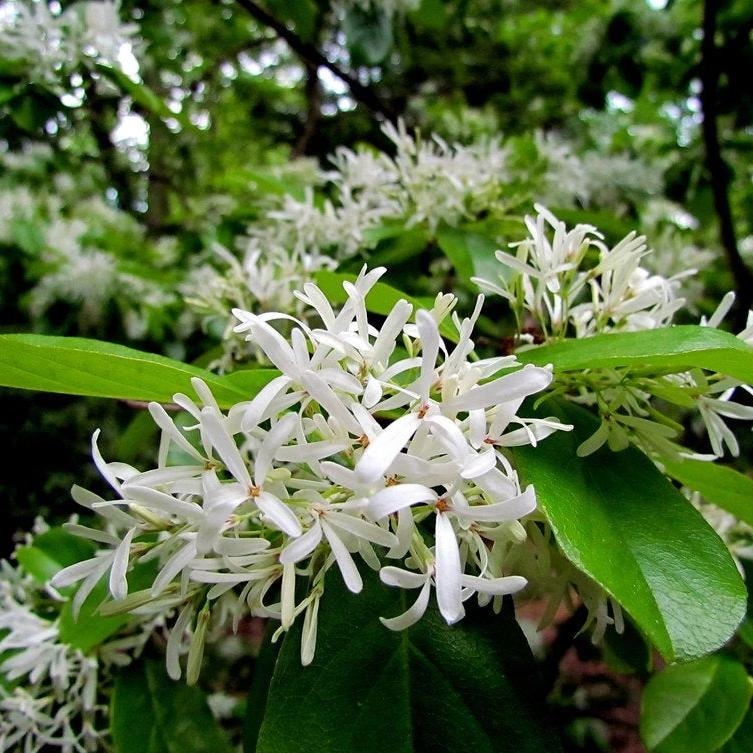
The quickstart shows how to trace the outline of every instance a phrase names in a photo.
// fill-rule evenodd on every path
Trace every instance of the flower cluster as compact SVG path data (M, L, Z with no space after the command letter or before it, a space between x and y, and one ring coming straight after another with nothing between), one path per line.
M134 62L132 50L138 43L138 27L131 23L122 23L120 19L119 3L113 0L86 0L74 4L61 13L54 13L47 2L25 2L17 0L8 4L0 28L0 57L24 65L30 79L62 93L67 88L63 79L81 65L88 66L98 62L120 66Z
M496 282L475 279L481 287L499 294L509 302L518 322L518 341L524 345L534 339L529 330L538 331L544 341L573 335L577 338L612 332L650 330L671 325L675 313L686 304L681 294L681 278L695 273L691 269L668 279L648 271L641 263L648 250L644 237L631 233L611 249L593 226L580 224L570 230L545 208L537 205L537 218L526 217L529 238L513 245L515 254L497 250L497 258L509 271ZM579 447L581 457L593 453L606 443L616 452L634 442L651 454L667 457L688 455L711 461L725 454L725 448L737 457L740 445L724 419L753 420L753 407L732 400L738 388L753 393L751 386L721 374L705 372L701 369L662 376L642 376L627 368L590 369L576 375L560 375L558 388L573 401L596 408L602 420L598 430ZM698 410L710 441L712 454L702 455L691 453L677 442L684 429L674 417L658 410L654 404L659 398L677 411ZM705 326L718 327L734 302L734 294L729 293L711 318L700 322ZM747 342L753 338L753 313L750 325L738 336Z
M239 261L223 249L217 249L223 272L206 265L192 274L182 288L191 306L201 314L222 317L227 351L218 365L224 370L256 354L232 334L232 322L227 323L227 313L233 306L256 312L274 310L302 318L307 312L296 300L294 291L313 278L318 271L335 267L338 260L351 258L377 243L376 229L392 222L408 228L420 224L433 233L442 221L451 225L493 211L502 200L504 186L508 179L507 150L491 138L466 146L447 143L437 136L427 140L409 134L402 123L384 125L383 132L395 147L395 156L369 150L355 151L342 147L331 157L332 169L319 172L299 194L287 193L265 211L263 219L250 227L246 236L238 242L242 257ZM330 196L322 199L310 183L317 183Z
M632 232L611 249L595 227L580 223L570 230L542 205L534 205L538 216L525 218L529 238L513 245L515 254L497 250L496 257L510 271L497 282L476 278L476 283L508 300L521 330L530 321L547 338L560 338L570 335L581 337L612 331L632 331L662 327L670 323L675 312L685 304L679 294L679 275L669 279L650 273L641 263L644 256L649 253L645 238ZM693 274L694 270L686 270L685 275Z
M129 214L112 206L102 199L97 190L102 178L95 171L84 171L76 176L55 170L53 153L42 144L29 143L23 151L0 154L0 162L5 170L0 186L0 243L20 248L26 265L25 276L32 288L19 300L37 326L43 323L48 311L57 304L64 303L76 312L78 331L89 332L104 327L108 317L119 312L126 336L134 340L161 334L167 326L174 325L174 337L183 338L195 327L195 319L187 310L175 317L167 316L165 312L180 308L180 297L174 286L174 264L181 254L173 239L167 236L152 241L146 238L144 228ZM40 187L51 182L54 190Z
M519 519L533 512L537 501L532 487L523 488L502 449L537 442L556 430L571 428L554 420L518 416L524 399L545 389L553 379L551 369L520 365L513 356L474 360L471 336L483 299L468 319L453 316L454 297L440 295L431 310L417 310L411 323L412 305L401 299L378 328L368 319L364 298L385 269L363 270L354 283L343 284L349 301L336 313L318 286L307 282L298 297L317 313L319 328L297 320L287 340L272 324L290 321L290 315L236 310L237 326L281 372L252 399L223 412L203 382L193 382L200 402L178 393L174 403L193 417L193 429L181 432L163 406L153 403L149 410L162 431L158 468L142 472L121 463L105 463L93 441L94 461L116 495L110 501L76 488L75 500L103 516L107 530L77 530L105 546L94 558L62 570L52 581L57 587L81 581L76 606L106 573L115 609L140 609L150 604L181 609L166 649L168 672L177 678L186 630L191 627L187 675L195 681L208 625L218 599L235 590L236 623L242 612L279 619L283 632L303 613L302 662L312 661L316 638L317 612L327 569L336 567L348 589L357 594L363 586L357 559L378 570L386 585L419 590L416 602L402 615L381 616L389 629L403 629L422 617L434 590L439 610L449 624L464 616L463 602L474 595L484 604L523 589L526 579L509 572L511 550L526 538ZM150 589L129 594L128 569L148 560L158 560L158 572ZM303 577L310 587L301 599L296 584ZM448 348L439 330L449 332L457 344Z
M568 206L576 204L589 207L607 207L623 214L627 204L660 194L663 187L661 177L664 171L664 165L649 164L626 153L609 154L603 149L589 149L576 151L573 144L556 133L537 132L534 136L536 150L547 165L535 193L540 201L556 206Z
M0 714L4 720L0 728L0 751L23 751L27 753L35 753L52 746L64 753L82 753L96 749L101 735L96 725L102 710L97 704L98 660L60 642L57 619L44 619L33 610L36 589L32 580L3 561L0 565L0 652L4 658L0 664Z

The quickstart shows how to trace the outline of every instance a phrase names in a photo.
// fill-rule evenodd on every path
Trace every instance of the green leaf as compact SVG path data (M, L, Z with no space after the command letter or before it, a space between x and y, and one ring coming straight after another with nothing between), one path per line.
M503 273L505 268L496 260L495 252L500 246L499 242L487 236L466 229L443 226L437 234L437 242L440 248L452 263L460 277L468 281L475 276L490 280L495 280Z
M149 659L137 662L116 672L110 710L112 740L115 753L224 753L230 753L232 748L225 734L213 717L202 691L181 682L174 682L167 677L162 661Z
M413 304L415 310L421 308L430 309L434 301L411 296L385 283L377 282L366 297L366 306L368 311L383 316L387 316L398 301L404 299ZM339 305L347 302L347 296L341 284L345 281L355 282L356 275L323 270L315 274L315 281L325 295L332 304ZM456 330L445 320L439 330L445 338L453 342L458 342L458 336Z
M750 753L753 749L753 711L748 711L743 720L729 741L723 747L719 753Z
M179 120L183 123L186 119L173 112L167 105L154 91L144 84L133 80L120 68L100 63L95 66L99 72L113 83L125 94L131 97L134 102L153 114L165 119L172 118Z
M398 226L399 231L390 236L390 225L386 224L374 229L371 237L379 241L379 245L369 256L370 267L381 266L393 267L415 257L424 252L430 239L428 231L424 226L418 225L411 228L406 228L401 220L392 224Z
M307 41L313 40L316 30L316 22L318 14L318 8L312 0L296 0L296 2L289 2L289 0L273 0L267 3L271 11L279 20L292 23L297 36Z
M753 691L753 686L742 664L729 656L718 654L689 663L667 667L651 679L644 690L641 706L640 733L648 749L657 753L712 753L731 738L745 716Z
M611 367L635 367L659 372L674 373L697 367L723 373L749 383L753 382L753 348L731 334L713 328L690 325L683 325L646 331L598 335L587 338L569 340L520 352L518 356L521 362L539 365L554 364L555 371L578 371L584 369Z
M99 607L106 599L108 592L107 578L104 576L84 602L77 617L73 616L72 601L66 601L61 610L59 624L59 640L86 653L100 644L134 620L130 614L104 616L99 613ZM128 574L129 593L148 588L153 582L157 572L157 562L136 565Z
M560 751L560 745L545 723L542 698L535 696L535 669L525 639L508 608L496 616L489 610L469 609L469 615L461 622L449 628L432 606L419 624L401 633L391 632L379 622L378 615L393 616L404 610L416 595L382 585L373 571L364 572L365 591L355 596L345 589L338 574L328 577L319 612L317 651L312 665L303 668L300 663L301 620L286 636L276 666L255 753L355 753L416 753L451 751L530 753Z
M393 45L393 37L391 20L386 13L380 10L378 5L373 5L366 9L357 5L352 5L347 9L342 26L346 39L347 46L355 62L375 65L385 59Z
M43 533L34 536L31 544L16 548L15 555L19 563L37 582L44 584L61 569L93 556L95 549L91 542L73 535L61 527L54 527Z
M576 447L594 432L598 422L589 412L575 405L557 403L556 414L564 421L576 425L573 432L558 432L535 447L517 448L512 453L523 481L535 485L540 506L549 520L561 549L572 563L600 584L621 604L667 660L695 658L721 647L731 636L745 614L746 588L725 545L702 517L643 453L632 447L615 454L605 447L586 458L576 458Z
M254 664L251 684L248 694L243 736L245 753L255 753L259 732L265 713L269 690L277 659L282 641L273 643L271 639L277 627L277 623L269 621L267 626L266 635L259 654Z
M731 513L741 521L753 526L753 479L730 467L714 463L691 459L674 460L662 458L662 462L668 475L693 491L699 492L706 500Z
M191 377L199 377L207 383L221 407L227 408L238 402L249 399L278 373L269 369L245 370L222 378L205 370L184 364L166 357L143 352L123 346L91 339L24 334L0 335L0 386L12 387L68 394L145 401L170 402L174 393L179 392L195 395L190 382Z

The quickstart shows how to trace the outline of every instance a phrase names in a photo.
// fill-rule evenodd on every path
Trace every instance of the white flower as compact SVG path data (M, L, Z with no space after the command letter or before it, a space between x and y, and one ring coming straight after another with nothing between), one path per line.
M40 617L33 609L34 587L3 561L0 576L0 652L4 658L0 664L0 712L3 722L0 726L0 751L22 750L36 752L53 745L65 751L83 752L93 748L101 734L93 727L99 708L96 704L99 664L96 658L88 656L60 641L57 620Z
M348 302L336 312L316 285L307 282L297 298L312 310L301 321L283 312L257 314L237 309L238 330L282 372L248 401L222 412L205 384L193 380L201 405L181 393L173 399L195 421L185 431L156 403L149 408L162 433L157 468L141 472L120 463L105 463L93 442L94 461L118 497L110 502L77 489L75 499L104 516L109 528L100 532L78 526L69 530L104 545L94 558L61 571L52 582L65 585L83 579L83 592L107 572L115 610L181 608L168 642L167 661L171 676L178 677L186 633L192 634L188 655L188 681L196 679L211 610L236 591L232 619L235 625L243 612L280 619L282 632L304 614L303 663L312 661L325 572L336 565L347 588L356 594L363 586L357 560L379 570L385 559L419 564L431 576L441 613L451 623L463 617L463 600L476 592L481 600L520 589L524 582L467 550L478 551L478 529L491 538L505 538L510 527L536 507L533 487L521 491L515 471L498 448L538 442L554 430L571 428L551 419L531 419L517 415L525 399L544 390L552 380L551 368L521 367L514 357L472 360L472 331L484 300L480 298L471 318L452 317L459 344L448 348L438 329L448 323L456 299L440 295L431 311L418 310L411 323L412 306L400 300L378 328L371 321L364 301L384 270L363 270L354 282L344 284ZM128 570L135 563L155 559L160 565L150 589L128 594ZM296 596L296 579L305 575L312 589L301 598ZM175 451L184 456L180 466L168 464Z

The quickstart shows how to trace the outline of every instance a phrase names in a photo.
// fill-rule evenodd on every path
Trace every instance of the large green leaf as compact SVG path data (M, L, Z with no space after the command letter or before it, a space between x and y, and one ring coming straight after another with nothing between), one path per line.
M557 403L557 415L576 426L573 432L559 432L534 447L517 448L513 455L523 481L535 485L540 506L550 522L558 542L568 559L606 589L623 606L667 660L695 658L717 649L729 639L746 612L746 589L725 545L702 517L643 453L632 447L616 454L605 448L585 458L576 457L576 447L595 431L597 421L589 412L575 405Z
M560 745L543 720L543 698L535 697L535 670L526 641L508 609L498 616L489 610L473 610L464 621L449 628L433 607L417 625L402 633L391 632L379 622L378 615L393 616L406 608L406 593L382 585L374 573L364 572L365 590L356 597L346 590L337 574L329 578L319 611L317 653L310 667L300 666L301 623L286 636L276 666L257 743L256 753L355 753L411 753L471 751L475 753L513 752L518 753L557 753Z
M366 297L366 306L368 311L383 316L387 316L398 301L404 299L413 304L414 309L425 308L430 309L434 300L411 296L386 283L377 282ZM348 299L342 285L345 281L352 282L356 279L356 275L347 273L340 273L323 270L315 274L315 281L331 303L337 305L345 303ZM454 342L458 341L457 331L445 321L439 329L445 338Z
M0 335L0 386L12 387L76 395L148 401L171 402L173 393L182 392L193 395L190 379L197 376L207 383L221 406L226 407L250 398L276 374L275 370L265 369L244 370L222 378L208 371L161 356L143 352L123 346L91 339L24 334Z
M167 677L162 661L145 659L117 672L111 702L111 733L115 753L229 753L232 749L226 736L213 717L201 689L187 686L184 682L174 682Z
M753 749L753 711L748 711L742 722L738 727L731 739L725 744L719 753L750 753Z
M708 501L735 515L740 520L753 526L753 479L730 467L693 459L673 460L662 458L662 463L670 476L693 491L697 491Z
M556 371L579 371L584 369L608 367L633 367L670 373L697 367L723 373L749 383L753 382L753 348L731 334L713 328L690 325L683 325L646 331L606 334L580 339L572 339L520 352L518 356L521 361L538 365L553 364Z
M657 753L712 753L729 740L744 719L753 691L753 687L744 667L740 662L723 654L717 654L693 662L668 667L653 677L646 686L642 699L640 727L641 735L648 749Z

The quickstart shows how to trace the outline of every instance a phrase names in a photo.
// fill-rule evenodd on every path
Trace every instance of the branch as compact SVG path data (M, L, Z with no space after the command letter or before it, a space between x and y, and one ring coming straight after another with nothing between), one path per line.
M318 77L318 67L306 63L306 78L305 91L307 103L307 112L302 131L292 153L293 158L301 157L306 154L321 117L321 88Z
M283 39L294 52L299 55L309 67L317 68L322 67L326 68L343 81L349 88L353 98L374 113L394 122L397 118L394 110L386 103L370 88L362 84L354 77L329 60L316 46L303 40L281 22L252 0L236 0L237 4L250 14L256 21L272 29L279 37Z
M738 308L737 315L738 322L744 325L747 312L753 302L753 275L746 265L739 252L729 198L730 169L724 160L720 146L717 115L718 88L720 69L715 39L717 28L717 0L705 0L703 15L703 36L701 48L701 101L703 116L702 130L706 156L706 164L709 172L715 207L719 222L720 238L733 276Z

